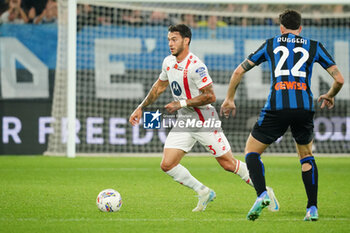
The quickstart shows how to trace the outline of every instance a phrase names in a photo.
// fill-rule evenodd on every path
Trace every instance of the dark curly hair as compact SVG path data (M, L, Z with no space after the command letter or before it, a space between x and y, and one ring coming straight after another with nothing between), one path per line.
M184 24L176 24L178 25L173 25L169 26L168 31L169 32L179 32L182 38L187 38L185 37L189 38L189 45L191 41L192 32L191 34L191 29L187 26Z
M279 19L280 23L281 24L286 28L288 29L295 30L299 28L301 24L301 17L300 13L294 10L293 10L288 9L279 15Z

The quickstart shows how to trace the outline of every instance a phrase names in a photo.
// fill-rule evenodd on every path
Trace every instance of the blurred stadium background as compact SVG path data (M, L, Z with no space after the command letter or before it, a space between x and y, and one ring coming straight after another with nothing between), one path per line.
M263 41L279 33L278 14L286 8L298 9L303 15L303 35L321 41L334 58L343 74L346 82L343 89L337 98L336 107L331 111L316 110L315 123L315 152L337 155L350 153L350 90L349 86L350 60L350 7L347 1L310 1L306 4L299 1L285 1L285 5L277 1L189 1L125 1L79 0L73 15L76 19L76 82L75 93L77 141L75 150L77 154L109 155L136 154L152 155L161 153L167 130L145 130L142 126L132 127L128 124L128 117L145 96L160 72L163 58L169 54L167 42L167 28L170 24L185 23L191 27L193 34L191 50L205 62L214 81L217 100L215 106L218 110L225 95L232 71L248 54L256 50ZM1 69L0 96L1 138L0 154L32 154L67 155L67 131L68 81L68 62L72 58L68 38L69 18L68 10L72 1L64 0L1 0L0 5L1 20L0 33ZM235 118L223 119L223 127L234 152L242 153L245 141L266 99L269 88L269 69L265 63L248 73L238 91L237 107L239 112ZM328 89L332 79L320 66L316 65L312 76L314 98ZM284 137L269 148L267 153L294 153L295 147L289 132ZM165 112L163 106L172 99L169 89L156 103L146 110ZM202 153L204 149L197 145L192 151Z

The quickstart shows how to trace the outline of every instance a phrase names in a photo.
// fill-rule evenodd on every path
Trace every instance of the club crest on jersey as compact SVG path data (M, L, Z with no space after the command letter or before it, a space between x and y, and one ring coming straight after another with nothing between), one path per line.
M175 63L174 68L180 71L184 70L183 69L183 67L182 67L177 64L176 65Z
M174 81L171 83L171 88L173 93L175 94L173 95L180 96L182 92L182 90L178 82Z
M205 77L207 74L205 67L201 67L197 69L196 72L197 73L199 74L201 78Z

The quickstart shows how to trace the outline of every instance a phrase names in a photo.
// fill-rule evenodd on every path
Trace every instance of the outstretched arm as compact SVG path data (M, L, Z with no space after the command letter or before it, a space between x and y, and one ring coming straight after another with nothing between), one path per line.
M168 112L172 113L185 106L190 107L194 107L201 106L212 103L216 101L216 97L213 89L213 85L211 84L207 86L201 89L200 88L201 94L191 99L184 100L178 101L173 101L166 105L165 107ZM184 101L182 106L181 101Z
M236 90L245 72L249 71L249 70L255 66L255 64L249 60L246 59L243 63L238 66L233 73L230 81L229 86L226 97L222 105L221 106L220 112L220 116L224 115L227 119L229 117L231 110L232 112L232 116L234 116L236 112L236 107L234 101Z
M344 81L344 79L342 75L335 64L327 69L327 72L331 75L334 80L332 87L331 87L327 93L322 95L318 98L318 102L321 102L322 100L322 103L320 107L323 108L326 106L330 109L334 107L334 98L340 90L342 88Z
M151 89L148 94L142 102L134 111L130 116L129 121L133 126L138 125L142 115L142 109L147 106L151 104L156 101L156 100L166 89L169 83L168 81L163 81L159 79L153 84L153 85Z

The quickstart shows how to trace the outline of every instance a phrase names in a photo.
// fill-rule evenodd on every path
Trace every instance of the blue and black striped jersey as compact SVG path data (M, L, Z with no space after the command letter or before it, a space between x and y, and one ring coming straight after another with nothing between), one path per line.
M257 51L249 55L248 59L257 65L268 60L271 71L271 82L270 93L263 109L267 110L298 109L302 109L314 111L313 96L311 89L311 80L313 64L317 61L325 70L335 64L335 62L320 42L309 39L289 33L268 39Z

